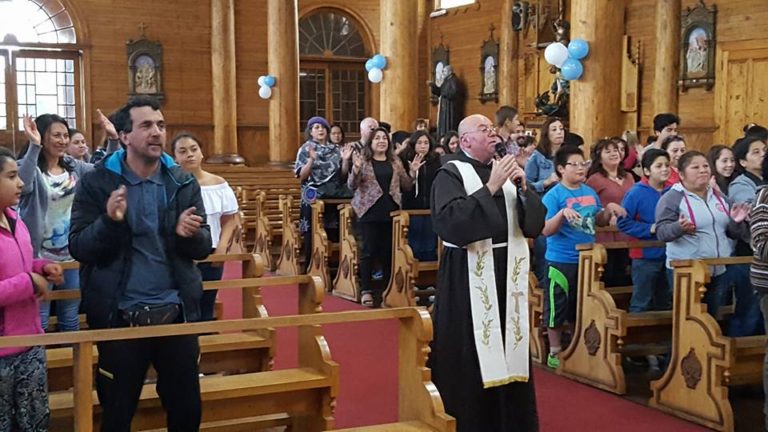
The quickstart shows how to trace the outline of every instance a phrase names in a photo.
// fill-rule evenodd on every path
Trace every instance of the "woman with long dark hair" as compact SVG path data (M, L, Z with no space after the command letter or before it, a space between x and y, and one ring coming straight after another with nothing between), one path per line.
M440 166L440 156L434 152L435 146L434 141L427 131L420 130L415 132L410 136L408 148L401 155L404 165L408 167L417 155L421 156L424 163L418 170L414 179L414 188L404 191L402 196L404 209L430 209L430 196L433 180ZM430 216L412 216L410 220L409 235L409 243L413 251L415 258L421 261L436 261L437 237L433 230Z
M80 178L93 168L92 164L72 158L66 153L70 142L69 125L65 119L55 114L43 114L33 120L29 115L24 118L25 133L29 142L22 152L22 156L18 161L20 177L24 183L19 209L19 214L29 229L35 257L59 263L73 261L68 249L71 210L74 198L75 188ZM79 300L61 300L56 302L58 323L56 328L60 331L72 331L79 330ZM64 274L64 283L53 286L53 290L79 288L79 270L66 270ZM43 329L47 330L50 311L50 302L41 302L41 319ZM99 120L110 136L117 136L114 126L99 111ZM117 147L117 141L110 140L109 152Z
M713 145L707 154L707 158L713 174L711 182L711 185L718 188L724 195L728 195L730 184L735 177L735 169L736 165L733 150L725 145Z
M412 188L413 180L424 163L422 155L416 154L410 165L407 173L400 159L394 155L394 150L387 129L377 127L362 152L353 156L353 165L348 180L348 187L354 191L352 206L357 216L363 241L363 248L359 263L359 272L361 287L361 304L370 307L374 306L374 290L372 284L372 269L375 258L380 261L384 271L384 281L389 280L391 271L392 239L392 221L391 212L400 208L402 203L402 191Z

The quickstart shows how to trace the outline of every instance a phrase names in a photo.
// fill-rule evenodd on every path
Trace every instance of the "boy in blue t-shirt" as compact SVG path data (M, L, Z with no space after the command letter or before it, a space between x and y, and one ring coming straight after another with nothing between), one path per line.
M574 322L576 317L578 266L579 253L576 249L577 244L595 242L595 227L608 225L612 212L620 212L620 206L614 203L608 204L606 209L602 208L597 193L590 187L584 184L589 163L585 162L583 154L579 148L571 146L563 146L555 155L555 170L561 181L544 195L543 202L547 208L546 222L542 234L547 236L547 248L545 257L548 266L544 307L544 320L547 327L550 350L546 364L551 368L558 368L560 363L558 356L562 349L561 342L562 326L567 321Z

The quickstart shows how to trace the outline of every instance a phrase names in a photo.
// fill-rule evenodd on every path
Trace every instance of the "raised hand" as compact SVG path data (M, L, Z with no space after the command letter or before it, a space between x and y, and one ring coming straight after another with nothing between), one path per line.
M396 143L395 148L395 153L396 155L400 155L408 147L409 139L405 139L404 141L400 143Z
M33 272L29 273L32 279L35 297L40 301L44 301L48 300L49 294L48 296L49 290L48 291L49 281L45 277Z
M61 265L54 263L48 263L43 267L43 271L47 281L55 285L60 285L64 283L63 271Z
M684 233L688 234L692 234L696 232L696 227L694 223L686 218L685 215L681 214L679 219L679 223Z
M491 193L495 194L512 175L514 170L517 166L514 157L507 155L500 159L493 160L491 172L489 179L486 185Z
M748 221L749 214L751 207L751 205L747 203L739 203L741 204L736 204L731 207L730 215L734 222L739 223L746 220Z
M127 208L127 191L126 186L122 185L111 193L106 205L107 214L114 222L123 222Z
M363 159L362 154L361 156L359 152L358 153L354 153L352 157L353 159L353 170L355 173L359 173L362 167L363 163Z
M415 177L417 175L418 171L425 163L423 159L423 155L417 153L414 159L410 164L410 171L411 177Z
M345 143L341 150L341 154L342 160L348 160L352 157L353 153L353 149L351 144L347 143L346 145Z
M196 209L195 207L190 207L182 212L178 219L176 229L176 234L182 237L188 238L194 236L201 229L203 218L195 213Z
M102 129L104 129L109 139L118 139L119 136L115 127L113 123L104 115L100 109L97 109L97 119Z
M30 142L39 145L41 144L41 136L36 124L32 118L29 114L25 114L23 119L24 123L24 131L27 138Z

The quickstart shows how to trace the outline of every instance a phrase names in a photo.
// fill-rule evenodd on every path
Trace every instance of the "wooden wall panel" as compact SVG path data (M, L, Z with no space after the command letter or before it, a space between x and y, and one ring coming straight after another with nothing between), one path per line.
M433 46L439 44L441 33L444 43L450 48L450 62L453 66L454 72L464 83L466 92L465 114L483 114L492 119L499 105L493 102L481 103L478 98L482 85L482 75L480 69L480 62L481 48L484 40L488 39L490 24L495 26L494 36L498 41L500 37L501 15L499 9L503 5L503 0L479 0L478 4L467 7L449 9L446 15L431 19L431 42ZM436 106L432 106L430 110L430 119L437 119Z
M654 26L654 8L655 0L628 0L626 12L626 30L633 40L639 40L643 43L641 82L640 129L643 141L651 131L653 115L651 98L653 74L656 56ZM716 38L718 43L749 40L764 39L768 37L759 23L768 21L768 3L764 0L730 0L726 2L707 0L706 4L710 6L715 2L718 9L716 27ZM715 90L707 91L701 88L696 88L680 94L678 111L682 120L681 131L688 139L690 148L707 149L714 143L713 134L716 127L714 112ZM682 0L683 10L696 5L699 0Z

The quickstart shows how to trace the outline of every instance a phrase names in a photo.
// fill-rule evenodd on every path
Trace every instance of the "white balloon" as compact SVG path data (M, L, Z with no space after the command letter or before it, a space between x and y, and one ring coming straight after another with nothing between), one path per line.
M377 68L374 68L369 71L368 76L369 81L373 83L380 83L383 78L383 74L382 70Z
M260 76L257 81L259 86L262 87L266 86L265 85L264 81L266 77L267 76Z
M563 43L557 42L558 43L553 43L547 46L544 53L545 60L550 64L560 68L563 64L569 57L568 49Z
M270 87L264 85L260 87L259 92L259 96L263 99L268 99L272 96L272 91Z

